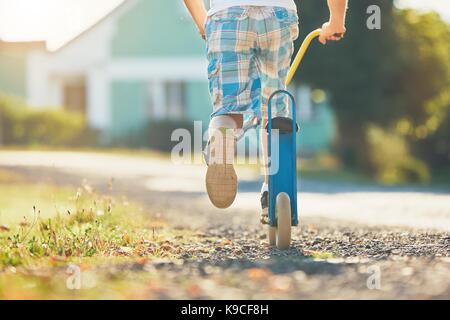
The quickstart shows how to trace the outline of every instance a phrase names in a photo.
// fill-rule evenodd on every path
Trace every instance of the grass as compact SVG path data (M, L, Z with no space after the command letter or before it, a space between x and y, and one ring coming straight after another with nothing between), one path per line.
M9 207L5 211L11 221L17 220L21 221L10 226L3 224L3 230L0 236L0 267L11 266L32 266L38 258L48 258L63 257L64 259L101 256L142 256L150 252L157 257L161 253L157 248L153 248L151 240L159 240L156 234L164 225L163 221L154 217L146 217L141 208L136 205L128 203L125 199L119 200L106 196L95 194L88 185L73 191L72 196L68 197L69 190L57 191L43 199L39 198L35 203L41 203L45 209L51 212L45 213L37 204L30 207L31 215L18 218L29 204L17 200L26 193L30 202L33 196L40 196L56 190L56 187L41 187L20 185L12 187L0 185L0 194L9 196L8 203Z
M35 299L110 298L139 298L140 289L144 276L149 282L154 275L150 272L142 273L126 272L130 269L141 268L148 259L178 259L184 245L198 241L196 233L186 230L175 230L168 227L163 219L144 210L139 204L131 203L126 199L97 194L89 185L84 185L79 188L61 188L49 185L41 185L27 184L22 177L6 171L0 171L0 208L2 215L0 225L0 299ZM70 279L71 265L83 271L83 290L69 290L66 281ZM90 281L100 282L103 286L90 286L89 277L96 279ZM102 288L109 288L108 292L104 293ZM120 269L125 272L113 272ZM127 296L131 292L136 292L131 296Z

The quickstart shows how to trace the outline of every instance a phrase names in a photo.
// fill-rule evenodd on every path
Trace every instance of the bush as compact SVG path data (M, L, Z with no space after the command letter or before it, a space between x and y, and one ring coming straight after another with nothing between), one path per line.
M82 114L67 111L59 109L42 109L44 110L31 109L21 100L14 98L0 95L0 144L7 145L37 145L60 146L82 146L95 144L97 139L95 133L87 128L86 122Z
M407 143L405 139L397 134L387 131L375 126L370 126L367 132L367 139L369 146L368 156L372 172L374 176L379 182L387 184L393 184L413 182L425 183L430 181L430 173L426 164L422 161L412 156Z
M20 135L20 127L17 125L22 122L23 116L23 112L25 108L24 104L21 100L10 97L0 95L0 144L9 144L16 139L16 137Z

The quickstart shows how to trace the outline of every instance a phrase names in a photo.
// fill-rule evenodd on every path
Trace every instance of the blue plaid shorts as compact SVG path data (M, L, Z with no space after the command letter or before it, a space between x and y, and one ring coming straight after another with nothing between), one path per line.
M214 111L212 117L221 115L234 114L243 114L247 119L256 117L258 120L267 119L267 108L269 97L274 91L285 88L285 81L290 65L294 49L293 43L299 36L298 17L295 11L277 7L237 6L218 12L209 17L206 22L206 31L209 85ZM287 97L279 96L273 103L273 114L286 115Z

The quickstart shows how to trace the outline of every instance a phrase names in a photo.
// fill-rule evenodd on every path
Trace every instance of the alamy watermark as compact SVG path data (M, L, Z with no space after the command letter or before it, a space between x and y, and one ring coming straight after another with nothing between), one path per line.
M369 30L381 30L381 8L377 5L371 5L367 8L366 12L369 16L367 20L366 25Z
M376 265L372 265L374 266L369 266L366 273L370 275L367 279L366 284L368 289L373 290L381 290L381 268Z
M66 285L67 289L72 290L90 289L95 287L97 282L96 278L93 272L88 271L84 271L77 265L71 264L67 267L66 272L67 276L66 281Z

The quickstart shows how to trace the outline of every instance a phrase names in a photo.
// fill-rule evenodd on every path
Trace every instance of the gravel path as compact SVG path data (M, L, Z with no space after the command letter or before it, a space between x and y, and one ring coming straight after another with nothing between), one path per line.
M450 299L450 195L440 190L401 189L347 186L306 181L302 183L299 199L301 210L302 228L294 230L294 242L291 250L282 252L267 246L266 231L258 224L257 178L252 171L240 170L241 192L233 208L223 211L212 209L203 190L204 167L173 166L169 161L135 157L76 153L6 152L0 153L0 165L22 172L33 180L78 185L84 177L100 190L106 189L110 179L114 178L114 192L140 201L169 220L174 227L195 229L201 235L198 242L185 246L177 261L153 261L144 266L124 265L123 269L154 270L166 283L158 298L269 298L308 299L413 298ZM178 290L186 275L193 284L186 290Z

